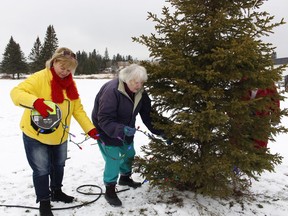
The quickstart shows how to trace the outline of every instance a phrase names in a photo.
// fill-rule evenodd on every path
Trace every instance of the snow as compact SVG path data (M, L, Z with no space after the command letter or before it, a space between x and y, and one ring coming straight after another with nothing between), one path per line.
M230 215L263 215L284 216L288 215L288 157L287 134L278 134L275 143L269 143L270 150L283 156L283 163L275 168L275 173L264 172L257 182L253 180L250 194L236 199L222 199L206 197L189 192L163 192L156 188L149 187L149 182L144 183L141 188L127 190L117 194L123 203L123 207L111 207L102 196L96 201L82 207L73 208L73 205L78 205L98 199L98 195L86 195L76 192L78 187L84 185L97 185L105 191L102 179L104 163L96 142L90 139L81 144L82 150L70 142L68 148L68 159L66 164L63 185L63 191L77 198L76 202L69 204L57 202L52 202L53 207L61 210L53 210L54 216L86 216L99 215L104 216L131 215L147 215L196 216L211 215L215 216ZM39 208L36 203L32 181L32 172L26 159L19 123L23 110L12 103L9 93L12 88L22 80L8 80L0 79L0 93L2 101L0 108L0 180L0 215L32 216L38 215L38 210L29 207ZM108 79L76 79L81 99L88 116L91 115L95 96L99 89ZM143 133L137 132L135 139L135 147L138 155L142 154L140 147L147 144L149 140ZM74 119L71 125L70 132L76 136L72 141L79 142L84 140L81 129ZM99 188L93 187L82 187L81 191L97 193L101 192ZM133 179L139 181L144 181L139 173L133 173ZM137 124L143 130L147 130L138 117ZM281 104L282 108L288 108L288 99ZM288 121L285 117L281 122L287 126ZM24 206L28 207L5 207L5 205ZM118 190L125 189L119 186ZM175 199L180 201L174 203ZM63 210L61 208L69 208Z

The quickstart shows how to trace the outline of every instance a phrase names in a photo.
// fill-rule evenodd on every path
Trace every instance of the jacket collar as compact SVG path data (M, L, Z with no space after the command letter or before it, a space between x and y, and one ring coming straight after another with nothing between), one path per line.
M144 88L142 87L136 94L135 92L134 101L134 106L133 110L135 110L138 104L142 97L142 93L144 92ZM119 91L130 99L129 95L126 93L125 89L124 82L118 79L118 91Z

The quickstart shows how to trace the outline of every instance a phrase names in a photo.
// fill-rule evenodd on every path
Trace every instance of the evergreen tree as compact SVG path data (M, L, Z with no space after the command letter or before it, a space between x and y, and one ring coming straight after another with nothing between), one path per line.
M89 52L88 63L89 69L87 71L88 74L93 74L97 71L99 70L99 66L101 65L98 64L97 57L98 55L95 49L90 53Z
M76 69L75 74L79 75L80 74L86 74L86 69L88 57L87 53L84 51L80 52L79 50L77 53L76 51L77 62L78 60L78 65Z
M3 59L1 63L1 72L3 73L12 74L13 79L14 79L16 74L18 79L20 78L20 73L27 73L27 65L26 60L24 56L24 54L21 50L20 45L14 41L13 37L11 35L11 37L7 46L6 45L5 51L3 55Z
M126 58L126 61L131 62L133 62L133 59L131 55L127 55L129 56L126 56L125 60Z
M155 59L157 63L142 62L149 72L148 89L153 98L153 107L157 112L152 116L158 122L154 125L163 129L168 139L172 140L172 145L163 145L163 141L153 137L148 146L141 147L145 155L136 159L140 172L150 181L151 185L190 190L200 193L219 196L226 196L232 194L234 189L232 185L236 183L239 188L245 190L250 188L246 180L252 178L258 180L257 175L266 170L273 171L275 165L281 163L281 155L270 153L269 149L256 149L251 138L251 134L260 139L266 136L262 131L254 131L256 125L265 127L272 117L256 118L251 115L251 109L256 106L261 109L270 105L271 101L267 100L259 100L243 101L243 97L249 90L257 88L264 88L281 79L282 67L274 68L272 60L274 49L269 43L264 43L260 38L270 34L273 28L283 24L283 20L278 23L272 23L273 17L267 13L256 10L263 4L263 0L235 0L231 1L223 0L191 0L187 1L175 0L166 0L171 4L171 8L163 7L161 19L156 14L149 13L148 18L156 23L155 27L156 33L149 36L143 35L132 40L148 47L150 51L150 56ZM288 130L281 125L269 125L268 131L273 141L273 135ZM232 171L234 166L239 167L247 178L243 179ZM162 113L168 118L169 123L161 118L156 113ZM287 115L287 111L282 109L280 116ZM244 82L240 82L244 78L249 78Z
M41 50L42 46L41 42L38 36L37 38L31 51L31 52L28 57L30 61L31 61L29 65L30 65L30 71L34 72L37 71L41 70L43 67L43 62L40 63Z
M51 58L53 54L56 50L58 47L58 39L56 35L56 33L53 26L51 25L50 24L47 28L46 35L45 37L43 46L40 53L39 64L40 65L42 65L42 68L45 67L45 64L47 60Z
M108 49L107 48L105 49L104 58L103 59L105 64L105 68L108 68L112 66L112 61L110 59Z
M89 75L90 74L94 74L99 72L105 69L105 61L101 55L94 49L93 51L88 54L84 51L82 53L78 52L76 53L78 62L78 66L76 70L76 74L85 74Z
M124 60L120 54L118 52L116 56L114 54L113 59L113 61L119 62L120 61L124 61Z
M105 47L104 59L105 61L109 61L110 60L109 55L108 49L106 48Z

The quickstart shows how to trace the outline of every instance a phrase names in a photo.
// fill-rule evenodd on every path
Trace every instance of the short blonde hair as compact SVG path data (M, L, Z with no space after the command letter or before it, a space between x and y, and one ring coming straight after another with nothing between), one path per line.
M119 79L124 82L127 83L128 83L132 80L134 80L138 82L146 82L148 78L146 69L144 67L137 64L132 64L128 66L121 70L120 69L119 75Z
M53 55L47 62L46 60L46 68L50 69L53 65L54 62L60 62L64 67L71 68L74 73L78 65L78 61L77 61L75 53L71 52L73 51L65 47L60 47L62 48L58 48Z

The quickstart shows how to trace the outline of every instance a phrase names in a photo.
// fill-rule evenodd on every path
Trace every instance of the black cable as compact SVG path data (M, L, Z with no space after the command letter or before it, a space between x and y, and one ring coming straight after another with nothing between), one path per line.
M82 203L84 204L75 205L68 207L55 208L51 208L51 210L65 210L69 209L78 208L91 204L97 201L104 193L103 194L102 189L100 186L87 184L86 185L82 185L76 188L76 191L79 193L86 195L97 195L96 199L93 200L88 202ZM0 204L0 207L6 207L19 208L34 209L39 210L39 207L26 206L18 205L12 205ZM95 187L99 189L101 191L98 193L88 192L84 192L79 189L83 188L85 187ZM115 193L117 193L129 190L129 188L125 188L127 189L117 190L117 192Z
M63 99L68 101L68 110L67 114L65 118L65 127L67 124L67 120L70 113L70 100L66 99ZM60 143L61 144L63 139L65 135L65 131L66 132L65 128L63 128L63 134L61 138Z

